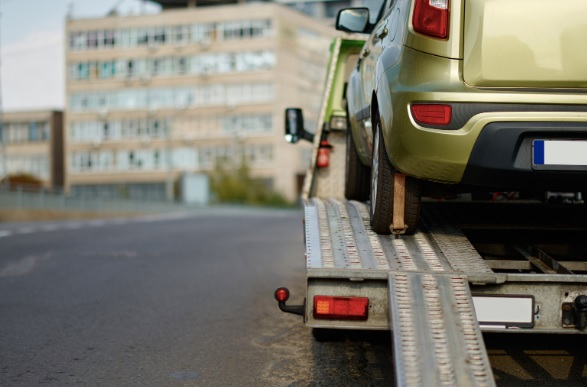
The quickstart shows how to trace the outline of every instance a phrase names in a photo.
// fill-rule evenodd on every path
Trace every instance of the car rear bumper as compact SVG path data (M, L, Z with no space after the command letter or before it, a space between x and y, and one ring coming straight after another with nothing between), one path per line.
M532 189L570 191L587 189L587 166L581 163L561 165L545 165L542 160L534 160L533 145L535 140L587 141L587 122L497 122L486 125L478 137L461 180L462 184L510 190Z
M410 115L409 109L405 109L403 119L397 115L394 123L402 122L400 129L388 131L390 142L388 149L392 163L398 170L410 176L443 183L469 185L504 190L534 189L545 190L578 190L587 188L587 166L583 165L550 166L546 167L534 164L532 150L533 140L542 140L587 141L587 112L561 112L501 111L485 112L474 115L459 129L438 129L420 126Z

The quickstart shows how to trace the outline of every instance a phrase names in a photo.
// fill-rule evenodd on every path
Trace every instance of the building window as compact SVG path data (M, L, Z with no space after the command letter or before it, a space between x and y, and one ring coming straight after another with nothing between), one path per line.
M116 153L116 165L112 164L112 168L115 168L120 171L124 171L140 169L145 170L155 170L167 167L165 161L165 151L157 149L141 149L137 150L121 150Z
M149 33L148 29L142 28L137 30L136 39L136 45L139 46L144 46L148 44L149 42Z
M217 84L210 84L195 88L163 88L141 89L126 89L109 92L83 92L73 93L70 97L70 108L72 112L82 112L107 110L111 111L120 110L141 110L149 108L163 108L210 106L233 106L245 104L254 104L271 102L273 98L273 83L238 83L229 85Z
M173 63L173 68L172 73L174 74L181 75L186 73L188 68L187 58L185 57L177 57L179 58L174 58Z
M40 140L41 136L39 132L40 128L37 122L31 122L29 125L29 136L28 140L31 142L36 142Z
M161 66L161 60L157 59L156 59L151 62L151 67L150 65L151 71L151 75L156 76L159 74Z
M220 118L220 125L222 133L229 136L240 135L254 135L272 133L273 129L272 124L272 119L271 114L251 114L247 115L237 115L225 116Z
M116 39L117 31L113 30L106 30L104 31L103 32L103 46L105 47L112 48L116 46Z
M84 50L86 47L87 40L86 33L84 32L73 32L71 33L70 34L70 49L74 51Z
M151 42L150 43L158 45L162 45L166 43L167 37L166 28L160 27L156 28L154 28L152 33L153 33Z
M33 121L29 122L7 122L3 123L0 135L1 139L3 135L7 143L15 143L40 142L49 140L50 133L49 132L49 125L48 121Z
M126 75L129 79L130 78L134 75L134 61L132 60L128 60L126 63Z
M100 79L108 79L114 76L115 74L116 67L115 66L115 62L113 61L103 61L105 62L101 62L100 69Z
M80 79L85 80L89 78L89 63L79 63L77 67L77 75L78 79Z
M77 31L69 33L69 47L71 51L93 50L103 48L128 48L152 45L183 44L189 41L202 44L207 44L215 41L248 39L262 37L271 37L273 34L271 20L267 19L259 19L255 20L241 20L218 23L207 23L188 25L160 26L149 28L112 29L95 31Z
M87 34L87 45L88 49L96 49L98 46L98 32L96 31L89 31Z
M131 31L135 31L134 30L126 29L122 29L118 31L119 38L117 44L117 46L123 48L128 48L133 46L132 42L131 41Z
M108 171L112 169L114 164L114 154L110 151L89 151L87 152L71 152L69 159L69 168L72 173L104 171Z
M183 25L179 26L176 26L172 27L171 32L171 38L172 42L178 45L179 45L183 44L189 40L189 26Z
M176 76L188 73L204 75L219 73L241 72L272 69L275 65L275 55L273 51L265 50L263 51L253 51L197 55L189 57L182 56L174 57L146 58L111 60L93 62L70 63L68 67L69 79L75 81L118 78L134 78L144 76ZM315 71L317 68L308 65L303 74L312 77L314 73L322 75L323 71Z
M155 119L133 119L121 120L99 121L89 121L71 122L69 128L69 140L73 143L89 143L100 142L114 139L135 140L143 140L153 138L162 138L166 137L169 130L170 122L168 118L159 118Z
M192 26L192 33L191 37L193 42L202 43L209 43L215 41L217 38L217 23L207 23L205 24L197 24Z

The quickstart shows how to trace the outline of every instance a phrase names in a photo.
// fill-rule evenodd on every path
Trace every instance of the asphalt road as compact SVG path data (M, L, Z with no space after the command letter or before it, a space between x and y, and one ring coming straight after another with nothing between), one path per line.
M351 332L327 343L316 342L299 317L280 313L271 295L280 284L290 286L293 301L301 301L304 281L304 256L301 211L226 210L138 219L0 224L0 386L56 385L129 386L374 386L393 385L391 341L388 332L368 334ZM516 336L486 336L494 372L499 386L587 386L587 357L582 337L533 338Z

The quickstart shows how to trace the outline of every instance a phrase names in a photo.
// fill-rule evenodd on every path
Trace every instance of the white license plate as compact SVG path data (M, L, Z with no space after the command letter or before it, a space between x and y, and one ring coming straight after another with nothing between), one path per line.
M534 298L531 296L502 296L498 295L490 296L473 295L473 300L476 313L477 319L481 328L532 328L534 325Z
M533 140L533 165L538 168L552 166L559 166L563 168L568 167L587 167L587 141L575 140Z

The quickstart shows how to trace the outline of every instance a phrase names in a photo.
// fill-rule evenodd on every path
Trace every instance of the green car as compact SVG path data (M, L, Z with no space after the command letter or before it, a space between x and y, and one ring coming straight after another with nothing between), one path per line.
M336 23L338 30L370 34L361 52L359 62L349 79L346 93L349 124L347 158L345 194L348 199L370 200L371 227L378 233L389 233L394 207L394 186L399 179L405 179L404 212L405 232L414 233L418 222L421 196L445 192L504 191L587 191L587 50L584 42L587 36L587 0L389 0L382 3L377 15L365 7L340 10Z

